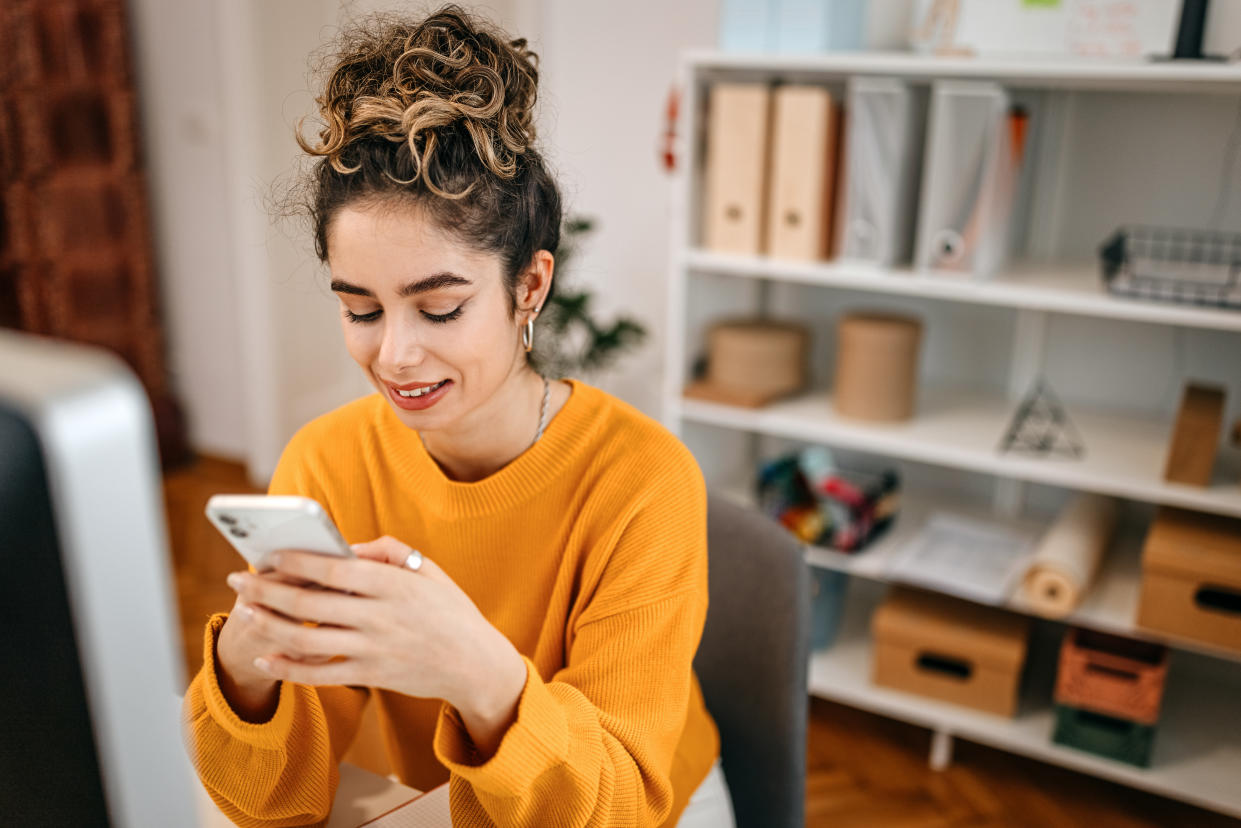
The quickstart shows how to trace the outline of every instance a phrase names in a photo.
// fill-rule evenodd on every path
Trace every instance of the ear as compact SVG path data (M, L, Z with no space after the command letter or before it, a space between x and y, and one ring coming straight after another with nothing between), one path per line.
M542 307L551 288L554 268L554 257L548 250L540 249L534 253L529 266L523 274L517 290L517 301L519 309L532 310L537 307Z

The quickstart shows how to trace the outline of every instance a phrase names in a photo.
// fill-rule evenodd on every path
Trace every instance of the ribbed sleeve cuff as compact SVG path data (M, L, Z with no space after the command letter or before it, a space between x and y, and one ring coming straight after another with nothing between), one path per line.
M527 678L518 702L516 719L506 732L495 754L485 762L479 763L473 742L457 711L447 703L442 706L433 742L436 756L450 772L465 779L475 790L506 797L523 796L533 785L535 780L550 768L567 761L569 754L568 724L564 709L552 693L529 658L523 656L527 670Z
M219 632L228 618L228 613L215 613L207 622L204 637L204 659L203 664L205 705L211 717L233 737L247 744L266 749L282 749L288 744L293 725L294 713L293 687L287 682L280 682L277 707L271 719L261 724L243 721L230 706L220 687L216 666L216 647Z

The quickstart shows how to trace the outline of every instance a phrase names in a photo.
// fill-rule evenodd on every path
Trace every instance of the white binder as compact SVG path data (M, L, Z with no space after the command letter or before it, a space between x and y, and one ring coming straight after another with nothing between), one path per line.
M913 220L921 169L922 135L925 117L925 97L900 80L856 76L850 79L846 115L846 174L840 244L841 258L865 261L885 266L909 260L913 246Z
M918 268L965 272L983 278L993 275L1002 265L1007 254L1010 220L1016 196L1018 169L1015 133L1022 128L1014 126L1008 94L998 84L987 82L940 81L933 85L916 257Z

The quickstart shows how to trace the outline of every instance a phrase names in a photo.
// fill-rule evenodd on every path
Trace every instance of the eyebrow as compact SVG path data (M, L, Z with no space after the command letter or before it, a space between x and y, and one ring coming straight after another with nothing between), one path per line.
M409 283L400 288L398 295L402 297L407 297L441 288L474 284L469 280L454 272L443 271L414 282ZM368 289L339 280L332 280L330 287L333 292L343 293L374 298L374 294Z

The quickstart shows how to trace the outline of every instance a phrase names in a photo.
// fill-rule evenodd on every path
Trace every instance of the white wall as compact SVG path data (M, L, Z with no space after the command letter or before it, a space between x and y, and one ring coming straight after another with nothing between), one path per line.
M156 252L172 386L186 409L190 443L201 451L236 458L245 456L245 422L237 402L243 393L237 314L238 294L232 268L225 165L225 131L222 123L221 79L212 5L182 0L133 0L129 7L156 246Z

